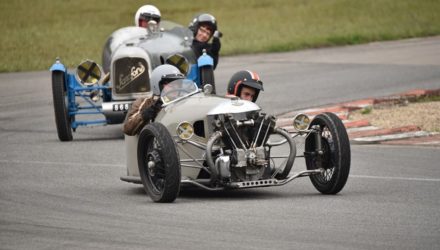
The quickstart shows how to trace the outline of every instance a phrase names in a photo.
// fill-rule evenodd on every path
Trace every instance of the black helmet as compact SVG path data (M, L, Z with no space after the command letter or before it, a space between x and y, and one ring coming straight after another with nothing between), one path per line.
M239 97L241 93L241 91L244 85L245 86L250 87L256 90L255 97L254 95L253 102L255 102L256 101L260 90L264 90L263 87L263 83L260 79L259 75L256 73L252 71L248 70L243 70L235 73L231 78L229 82L227 90L228 94L237 96Z
M210 14L206 13L202 13L204 14L200 14L193 18L189 25L189 28L193 33L195 37L200 26L201 25L207 25L210 27L212 34L211 32L211 37L217 29L217 22L214 16Z

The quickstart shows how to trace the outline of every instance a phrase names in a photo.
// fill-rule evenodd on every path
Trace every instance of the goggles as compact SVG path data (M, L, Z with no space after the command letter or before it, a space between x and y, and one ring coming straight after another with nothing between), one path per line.
M144 20L148 22L148 21L153 20L157 23L159 23L161 19L162 18L158 15L146 13L141 13L143 14L140 14L139 20Z

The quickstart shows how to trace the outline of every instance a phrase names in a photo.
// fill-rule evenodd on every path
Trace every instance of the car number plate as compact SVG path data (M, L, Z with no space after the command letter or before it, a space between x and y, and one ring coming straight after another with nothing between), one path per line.
M130 105L129 103L122 103L120 104L113 104L113 111L127 111L129 109Z

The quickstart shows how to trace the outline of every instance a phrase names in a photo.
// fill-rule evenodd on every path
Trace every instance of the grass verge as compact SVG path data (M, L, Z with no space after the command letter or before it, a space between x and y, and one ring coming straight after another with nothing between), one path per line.
M427 95L414 98L403 99L397 103L394 103L387 105L380 104L350 113L349 120L356 120L367 119L371 125L381 128L385 128L389 129L394 128L411 125L415 125L421 128L422 130L432 132L440 132L440 92L434 95Z
M207 0L178 1L166 0L152 0L147 2L156 6L161 10L163 18L187 25L195 13L208 12L216 16L219 23L219 29L224 33L221 55L249 53L289 51L307 48L363 43L373 41L428 36L440 34L440 0L376 0L372 1L358 0L225 0L221 1ZM141 0L111 0L99 1L77 0L40 0L36 1L26 0L0 1L0 28L2 35L0 39L0 72L28 71L48 69L56 57L60 56L69 67L74 66L87 57L100 63L103 44L111 32L121 27L133 25L134 14L138 8L146 2Z

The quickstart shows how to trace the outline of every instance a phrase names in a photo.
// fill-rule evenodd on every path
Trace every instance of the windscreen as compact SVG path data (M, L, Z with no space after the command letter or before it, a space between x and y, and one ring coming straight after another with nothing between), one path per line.
M161 93L161 98L164 104L168 104L170 103L191 95L198 92L198 88L195 82L192 81L187 79L179 79L166 84L165 84Z

